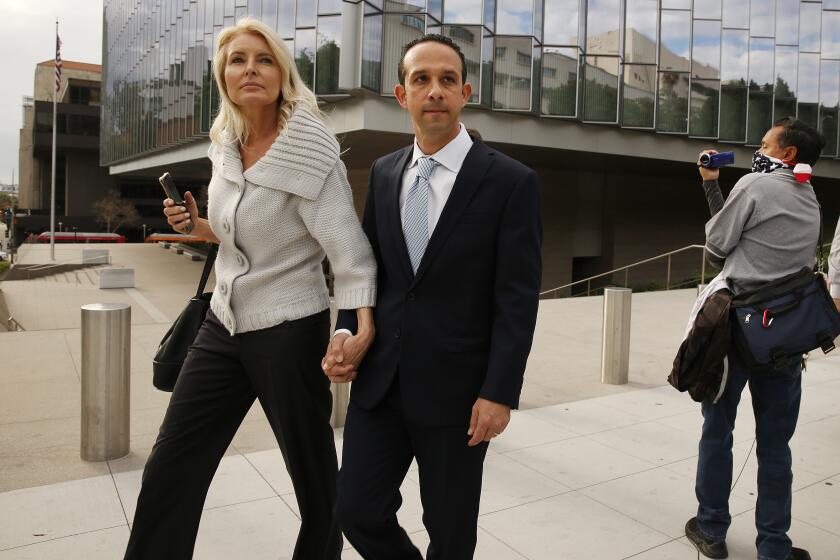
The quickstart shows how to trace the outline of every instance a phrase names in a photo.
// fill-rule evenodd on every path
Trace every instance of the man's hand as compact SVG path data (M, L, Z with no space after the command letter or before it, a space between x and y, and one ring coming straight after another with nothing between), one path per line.
M360 334L353 336L343 333L339 333L332 338L322 361L322 368L332 383L344 383L352 381L356 378L358 366L364 357L372 341L373 336Z
M720 173L719 168L710 168L702 167L698 157L697 163L700 174L704 181L714 180L718 180ZM719 153L715 150L705 150L700 154L708 154L713 155Z
M836 299L833 299L835 305L839 313L840 311L840 299L834 298Z
M490 401L482 398L478 398L472 409L470 425L467 435L471 436L468 445L473 447L483 441L489 442L492 438L501 434L507 426L510 420L510 407L506 405Z

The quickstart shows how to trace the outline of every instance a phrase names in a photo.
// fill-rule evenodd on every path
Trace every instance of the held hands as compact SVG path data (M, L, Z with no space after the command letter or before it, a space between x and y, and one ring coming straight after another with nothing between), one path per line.
M163 201L164 209L163 211L167 218L167 221L174 230L180 233L190 233L196 224L196 220L198 216L198 211L196 202L191 192L187 191L184 195L185 199L185 206L176 205L176 201L168 198Z
M702 167L700 163L700 159L698 157L697 163L700 174L704 181L718 180L720 173L719 168L708 168ZM705 150L700 154L708 154L713 155L719 153L715 150Z
M373 341L373 334L361 332L353 336L343 333L336 334L329 343L326 353L322 361L322 368L332 383L346 383L354 380L357 375L357 369Z
M468 445L473 447L483 441L489 442L492 438L501 434L507 426L510 420L510 407L506 405L490 401L482 398L478 398L472 409L470 425L467 435L471 436Z

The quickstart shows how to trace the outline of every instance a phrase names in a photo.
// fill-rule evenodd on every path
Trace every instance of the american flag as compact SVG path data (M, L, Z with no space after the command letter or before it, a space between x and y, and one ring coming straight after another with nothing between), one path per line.
M60 92L61 86L61 72L62 64L60 52L60 48L62 44L60 38L57 33L56 38L56 44L55 67L55 80L56 78L55 89L56 93Z

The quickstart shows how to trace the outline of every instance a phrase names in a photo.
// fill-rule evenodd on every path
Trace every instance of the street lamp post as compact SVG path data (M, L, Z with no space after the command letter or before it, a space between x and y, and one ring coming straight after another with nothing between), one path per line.
M145 242L146 238L146 230L147 226L146 224L142 224L143 232L143 242Z

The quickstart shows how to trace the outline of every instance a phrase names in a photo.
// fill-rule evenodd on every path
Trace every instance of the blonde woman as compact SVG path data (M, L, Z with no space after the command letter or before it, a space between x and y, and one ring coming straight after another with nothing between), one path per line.
M375 262L352 205L351 192L335 138L324 125L315 98L301 80L287 48L269 27L250 17L220 32L213 70L221 95L220 110L210 132L213 173L209 188L208 221L198 217L194 198L187 192L185 207L164 200L164 212L175 231L190 231L220 245L215 265L216 283L210 310L180 373L158 437L145 468L126 559L190 559L207 490L223 454L255 399L259 399L275 434L294 485L302 523L293 558L304 560L339 559L343 540L333 515L337 464L330 421L331 408L329 382L320 365L329 337L329 299L320 263L327 254L335 274L335 298L338 309L356 309L360 329L345 352L363 354L373 339L371 306L375 303Z

